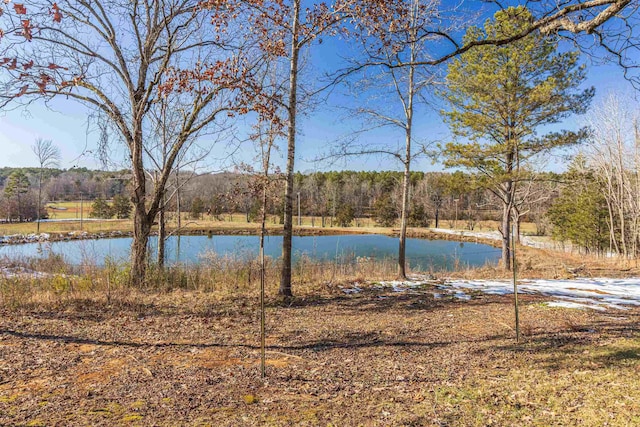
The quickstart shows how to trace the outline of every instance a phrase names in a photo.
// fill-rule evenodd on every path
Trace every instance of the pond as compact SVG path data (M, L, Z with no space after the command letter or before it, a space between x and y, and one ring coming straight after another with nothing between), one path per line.
M354 259L358 257L380 259L397 257L398 238L382 235L331 235L327 236L293 236L293 258L294 262L303 255L314 260L323 261L339 259ZM124 261L128 259L130 250L131 238L79 240L0 246L0 257L16 258L31 257L46 257L51 254L62 255L65 261L74 265L89 264L104 265L105 260ZM407 260L412 268L427 270L431 268L452 270L457 266L481 266L488 263L493 264L499 262L500 250L488 245L464 242L407 238ZM172 236L167 240L166 251L168 264L172 264L177 262L187 264L206 262L206 257L211 255L244 258L253 258L258 256L259 236L220 235L206 236ZM281 255L282 236L266 236L265 241L265 254L270 257L277 258ZM150 251L154 254L158 239L151 237L150 242Z

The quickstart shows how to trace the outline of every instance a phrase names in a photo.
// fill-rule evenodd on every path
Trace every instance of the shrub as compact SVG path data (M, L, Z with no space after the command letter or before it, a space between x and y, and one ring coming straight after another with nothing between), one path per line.
M396 220L397 216L397 210L391 199L387 194L377 199L373 207L373 217L376 223L384 227L389 227L393 226Z
M425 208L423 204L417 204L413 203L411 207L408 220L409 226L414 227L429 227L429 220L427 216Z
M130 216L132 208L130 201L126 197L122 195L116 195L113 200L113 212L118 219L126 219Z
M105 200L101 198L97 198L93 203L91 209L91 213L88 215L93 218L111 218L113 215L113 209Z
M350 226L354 219L355 215L353 206L349 204L345 204L341 206L336 214L336 221L339 227L346 227Z

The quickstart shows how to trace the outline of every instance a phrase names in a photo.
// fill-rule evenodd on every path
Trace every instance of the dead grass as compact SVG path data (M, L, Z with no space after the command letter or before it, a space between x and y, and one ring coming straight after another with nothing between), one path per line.
M259 328L256 293L186 290L120 292L107 304L101 294L79 294L0 310L0 425L204 425L227 426L274 425L454 426L519 425L637 425L640 421L640 389L636 386L640 359L639 310L598 312L546 308L541 297L524 296L521 314L525 336L521 345L514 344L511 298L478 294L469 302L434 299L429 288L407 295L372 289L353 295L344 295L336 285L313 288L299 285L296 289L301 296L285 305L270 297L267 306L267 380L259 378Z
M103 268L90 264L74 267L65 263L61 257L53 255L47 258L13 259L0 260L1 265L22 266L28 270L46 273L48 277L36 279L30 276L0 280L0 298L5 306L13 307L44 302L54 302L61 299L103 296L107 302L120 293L132 292L128 284L129 271L127 265L110 262ZM191 291L211 292L229 295L257 296L259 280L259 266L258 261L241 255L233 256L217 256L213 253L203 262L196 265L175 265L161 271L151 264L144 290L152 292L169 292L176 289ZM304 297L324 295L327 290L344 283L363 282L367 280L387 280L396 278L397 266L394 259L375 260L364 258L351 258L347 256L335 262L318 262L303 256L293 267L293 289L298 296ZM518 279L563 279L575 277L624 277L640 275L640 270L619 261L525 247L518 247ZM435 279L455 278L462 279L510 279L513 274L496 265L488 264L478 268L460 268L455 271L430 271L429 275ZM267 293L275 296L279 285L280 264L275 260L267 258Z
M129 284L129 264L108 261L106 266L100 267L90 263L78 266L66 264L60 256L53 255L46 258L0 259L0 265L9 266L17 275L5 277L0 273L0 306L17 309L45 304L63 303L68 300L101 299L108 304L117 299L128 298L129 294L141 291L161 294L176 290L204 292L227 297L258 298L260 278L260 267L257 259L241 256L219 256L210 253L203 262L193 265L174 265L161 270L155 265L150 265L147 272L147 279L142 289L132 289ZM297 295L302 298L322 296L339 285L356 281L363 281L367 278L394 279L398 267L393 259L375 260L346 256L335 261L319 262L303 255L292 267L293 286ZM280 262L267 257L266 272L266 292L270 295L277 294L279 284Z
M517 278L522 279L568 279L578 277L609 277L613 278L628 277L634 277L640 275L640 269L636 260L625 260L618 258L611 258L534 248L523 246L517 246ZM459 269L449 273L440 273L439 275L464 279L509 279L513 278L513 273L505 270L499 265L490 264L476 268Z

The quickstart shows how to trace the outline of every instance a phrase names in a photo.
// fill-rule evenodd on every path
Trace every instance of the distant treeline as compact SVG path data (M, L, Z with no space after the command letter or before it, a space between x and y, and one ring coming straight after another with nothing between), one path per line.
M531 175L520 183L516 207L516 225L524 221L535 223L534 233L550 234L562 241L569 241L586 251L602 253L609 251L635 256L640 246L640 240L634 207L618 209L621 213L611 212L617 205L607 201L612 186L602 185L599 178L583 164L577 173L575 166L564 174L544 173ZM397 226L400 213L402 173L393 171L332 171L295 174L294 213L312 219L315 226L360 226L362 218L369 218L382 226ZM500 201L481 176L458 171L446 172L412 172L411 177L410 206L410 227L453 227L473 229L479 221L500 219ZM176 210L188 214L195 219L204 218L226 220L229 215L242 213L249 222L259 219L258 178L247 173L233 172L200 174L181 172L170 177L166 192L166 212L174 219ZM126 171L100 171L81 168L66 169L44 169L42 185L42 206L48 203L83 199L93 207L92 216L107 218L127 218L131 212L130 195L130 174ZM39 168L8 168L0 168L0 221L27 221L36 219ZM282 221L284 203L282 199L284 181L280 175L273 175L267 209L271 222ZM635 177L629 175L625 182L627 186ZM47 217L44 206L40 217Z
M321 225L357 225L359 218L372 218L381 225L389 226L395 224L399 214L402 173L393 171L329 171L331 172L297 173L294 180L296 198L294 211L298 212L298 200L301 215L317 217ZM440 221L463 221L468 228L473 228L478 220L495 219L499 205L492 193L482 188L480 183L472 174L457 172L411 172L411 226L441 226ZM223 220L225 214L244 212L248 221L256 220L260 208L253 177L249 174L236 172L195 174L182 172L177 176L173 175L167 187L167 211L174 212L179 208L184 212L191 212L195 218L206 214ZM77 200L82 198L88 202L99 200L96 214L103 215L110 212L102 202L111 202L118 196L128 198L130 175L127 171L101 171L82 168L67 169L44 169L42 187L43 206L48 202ZM35 213L39 168L0 168L0 217L13 220L23 220L36 217ZM269 214L278 217L282 215L283 207L282 195L284 182L277 174L272 181L268 210ZM528 209L527 219L536 221L544 232L542 217L553 194L547 192L548 197ZM21 188L6 191L12 175L24 175L26 179ZM123 205L122 198L118 198L118 204Z
M99 197L109 198L122 193L130 177L130 171L101 171L84 168L61 169L45 168L43 172L43 199L51 201L77 200L81 194L88 199ZM0 188L4 189L10 176L15 173L24 173L29 180L30 188L37 188L40 168L34 167L16 168L2 167L0 171Z
M66 170L45 167L42 171L41 211L39 216L46 219L47 213L45 207L46 202L78 200L82 198L86 200L93 200L97 198L112 199L118 195L125 194L130 175L127 171L120 171L112 172L91 170L84 168L74 168ZM37 219L37 202L40 172L40 168L11 168L5 167L0 169L0 217L4 221L28 221Z
M318 224L343 226L359 225L359 218L371 218L381 225L388 226L396 225L400 213L402 172L388 171L329 171L331 172L297 173L294 180L294 211L297 216L298 206L301 216L318 218ZM410 226L452 226L457 220L457 225L473 229L479 220L494 220L498 218L500 206L499 201L491 191L485 189L482 180L472 174L458 171L454 172L415 172L411 174ZM252 189L252 177L244 174L225 173L221 174L205 174L191 177L182 189L181 202L183 209L191 211L196 217L207 213L223 220L226 213L243 212L248 222L257 218L260 208L259 201ZM520 219L536 222L538 233L545 233L547 225L544 215L558 192L558 183L563 179L555 174L542 174L528 184L526 200L520 202ZM281 193L284 182L274 177L268 211L270 215L281 216L283 204ZM169 209L173 211L175 204L169 203Z

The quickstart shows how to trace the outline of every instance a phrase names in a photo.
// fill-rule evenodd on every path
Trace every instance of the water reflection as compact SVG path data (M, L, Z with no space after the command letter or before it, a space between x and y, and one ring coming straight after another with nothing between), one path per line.
M380 235L341 235L337 236L293 236L293 254L294 262L302 257L320 261L334 260L340 258L356 259L361 258L380 259L397 257L398 243L397 238ZM129 255L131 238L64 241L43 244L39 243L5 246L0 246L0 256L15 257L46 257L51 254L60 255L69 263L104 265L107 258L116 261L126 261ZM456 266L479 266L489 263L497 263L500 254L500 250L487 245L450 241L417 239L407 239L407 258L412 268L429 269L452 269ZM228 256L240 259L257 258L259 249L259 236L203 235L201 236L171 236L166 240L165 256L169 264L206 262L206 256L222 257ZM280 258L282 236L265 236L265 255L274 258ZM157 238L151 238L149 246L150 254L156 254Z

